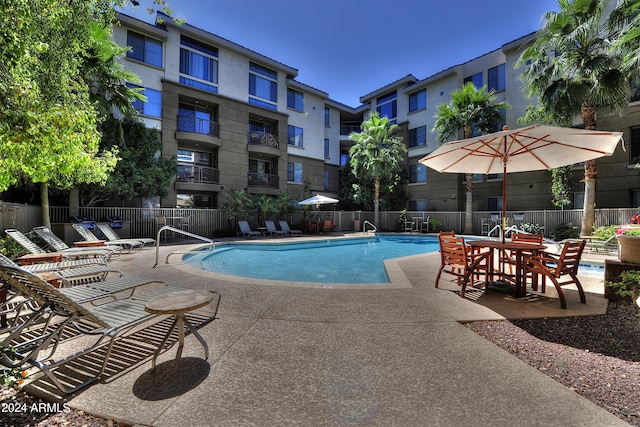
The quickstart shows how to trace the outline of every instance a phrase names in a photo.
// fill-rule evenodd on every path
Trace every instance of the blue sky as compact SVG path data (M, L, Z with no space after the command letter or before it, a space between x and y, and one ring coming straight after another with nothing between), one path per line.
M325 0L319 3L306 0L242 0L222 1L200 0L167 0L176 18L184 18L190 24L239 44L299 70L298 81L329 93L330 98L353 107L358 106L360 97L409 74L423 79L451 66L462 63L494 50L504 44L538 30L545 12L558 10L557 0L487 0L483 1L465 0L399 0L395 1L369 0ZM128 5L123 12L149 22L154 20L144 9L151 4L150 0L142 0L137 10Z

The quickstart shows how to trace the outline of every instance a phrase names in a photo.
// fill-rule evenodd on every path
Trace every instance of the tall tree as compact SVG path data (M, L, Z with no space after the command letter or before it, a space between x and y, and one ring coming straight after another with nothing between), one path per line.
M113 152L98 156L99 133L97 129L98 119L97 112L90 100L88 87L80 76L83 55L91 40L90 26L101 17L93 2L81 0L16 0L4 3L0 24L0 94L0 190L21 182L41 183L43 224L50 227L48 199L49 184L62 188L68 188L80 182L103 182L117 161Z
M536 96L546 110L563 119L581 117L585 129L596 129L597 112L616 110L626 106L630 95L631 74L623 69L623 53L613 42L619 36L620 22L606 15L609 0L559 0L560 11L548 12L534 42L522 54L517 65L526 67L522 75L525 86L530 96ZM592 232L595 221L595 186L597 171L596 160L591 160L584 163L584 197L583 214L580 235L588 235Z
M380 189L381 182L397 181L397 177L406 151L402 138L393 135L398 126L390 123L389 119L374 112L360 127L361 133L351 133L350 138L356 142L349 151L352 170L356 177L374 179L374 222L379 225L379 211Z
M510 107L507 103L497 101L494 90L487 92L486 85L478 89L471 81L461 88L452 92L449 104L439 104L436 109L436 119L433 129L442 144L452 138L458 137L461 129L463 130L463 137L468 138L498 130L496 128L500 122L504 122L504 115L502 111ZM473 207L472 203L473 181L473 174L466 174L466 196L464 233L473 233Z

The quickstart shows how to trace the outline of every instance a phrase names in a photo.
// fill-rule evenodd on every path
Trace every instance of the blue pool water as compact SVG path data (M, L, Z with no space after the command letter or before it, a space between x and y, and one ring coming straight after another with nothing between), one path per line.
M390 283L384 265L384 260L437 251L439 246L437 238L432 236L383 235L363 238L339 239L305 242L255 243L239 243L220 245L213 250L207 249L184 256L184 261L192 266L208 271L237 276L271 280L322 283ZM580 264L580 274L603 275L603 266Z
M324 283L389 283L383 260L430 252L439 250L437 238L428 236L376 236L364 238L326 240L313 242L281 243L246 243L221 245L212 251L208 250L185 256L184 261L192 266L209 271L238 276L272 280Z

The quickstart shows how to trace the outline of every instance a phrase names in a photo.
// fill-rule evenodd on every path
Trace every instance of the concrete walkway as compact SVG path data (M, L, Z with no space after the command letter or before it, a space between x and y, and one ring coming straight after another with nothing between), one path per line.
M178 255L165 259L169 253L192 246L161 246L159 265L154 268L155 248L124 255L111 263L129 275L144 276L191 288L217 290L223 294L218 319L199 329L211 348L208 361L202 360L203 350L192 335L187 336L182 360L174 363L175 345L159 356L157 372L151 372L150 356L135 365L114 367L104 379L68 399L72 407L127 423L151 426L481 426L614 426L627 424L469 330L461 321L504 318L493 310L447 291L433 288L439 261L438 253L415 256L388 264L394 279L394 286L333 286L293 284L232 278L196 270L180 263ZM600 294L587 294L587 305L597 311L607 308ZM580 305L574 298L568 298L569 313ZM509 304L528 304L497 295Z

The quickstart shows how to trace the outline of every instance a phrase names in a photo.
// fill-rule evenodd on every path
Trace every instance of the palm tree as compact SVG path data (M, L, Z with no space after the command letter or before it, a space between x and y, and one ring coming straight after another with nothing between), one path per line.
M357 179L374 179L374 222L379 225L379 209L380 187L381 182L393 181L400 168L400 164L404 159L403 153L407 151L401 137L393 136L398 126L390 123L388 117L382 117L376 111L360 125L361 133L351 133L350 138L356 142L349 151L352 170Z
M510 107L507 103L497 101L494 91L487 92L485 85L478 90L472 82L468 82L462 88L452 92L449 104L438 104L436 114L436 121L432 130L437 134L439 142L443 143L453 137L457 137L461 128L465 138L488 133L496 130L497 124L504 121L504 115L502 111ZM473 181L473 174L466 174L466 197L464 233L472 233L473 227L472 215L473 211L472 201Z
M611 43L619 34L620 25L611 16L605 16L608 0L561 0L559 12L548 12L535 40L522 54L517 65L527 67L522 75L529 96L536 96L545 109L561 119L581 117L585 129L596 130L596 116L598 112L615 110L626 106L630 95L630 73L623 70L623 51ZM580 235L587 235L592 232L595 220L595 182L597 171L595 159L584 163L584 206Z

